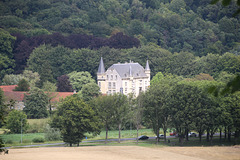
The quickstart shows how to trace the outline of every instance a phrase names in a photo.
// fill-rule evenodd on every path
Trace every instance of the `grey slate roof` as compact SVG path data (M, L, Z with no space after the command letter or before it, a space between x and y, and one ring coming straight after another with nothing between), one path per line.
M98 72L96 73L102 73L100 74L105 73L104 63L103 62L103 58L101 57L100 63L98 68Z
M145 70L150 70L149 64L147 59Z
M115 69L117 71L121 78L126 78L131 77L138 78L143 77L147 77L147 76L144 71L145 71L143 67L138 63L127 63L123 64L114 64L110 67L108 68L111 69Z

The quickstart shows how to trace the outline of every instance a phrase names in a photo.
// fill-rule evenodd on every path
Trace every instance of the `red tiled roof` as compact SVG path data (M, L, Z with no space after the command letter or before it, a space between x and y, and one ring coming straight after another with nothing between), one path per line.
M13 91L17 85L9 85L7 86L0 86L4 92L4 97L5 95L6 100L10 100L12 99L17 101L20 102L24 100L24 94L27 94L27 92L17 91ZM75 94L72 92L55 92L50 95L55 97L51 100L53 102L58 101L62 99L67 98L65 97Z
M4 92L9 91L9 92L14 90L17 85L9 85L5 86L0 86L0 89L1 87Z
M59 101L62 99L64 99L68 96L70 96L74 94L73 92L56 92L52 94L54 95L52 96L56 96L50 101L54 102Z

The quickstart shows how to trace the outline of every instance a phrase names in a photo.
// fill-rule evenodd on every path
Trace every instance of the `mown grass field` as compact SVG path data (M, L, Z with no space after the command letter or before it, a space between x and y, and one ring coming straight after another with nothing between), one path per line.
M3 139L6 147L14 146L18 146L34 144L32 141L35 138L44 138L44 130L49 120L50 119L28 119L29 127L28 131L37 132L35 133L26 133L22 134L22 144L21 141L21 134L2 134L4 133L4 129L0 129L0 135ZM231 142L225 141L224 140L220 141L218 137L214 137L213 142L211 143L206 141L206 138L203 137L202 142L199 142L199 138L191 137L190 136L189 141L185 141L183 145L186 146L210 146L215 145L220 146L224 145L225 146L233 145L235 143L240 144L240 140L239 139L235 141L234 141L233 137ZM139 145L144 146L170 146L174 145L175 146L181 146L180 142L179 144L179 139L174 137L169 138L170 142L169 144L167 140L166 144L163 139L160 139L160 142L157 144L155 139L151 139L144 141L139 141ZM85 138L81 144L82 145L105 145L105 143L103 142L98 142L86 143L84 142L95 140L104 140L106 135L106 133L103 129L102 132L98 135L94 136L91 134L86 134L86 140ZM135 130L122 130L121 133L121 138L136 138L137 136L137 131ZM133 141L122 141L121 144L117 142L112 141L107 143L106 145L132 145L136 145L136 140L131 140ZM140 129L138 135L146 135L150 137L155 137L155 135L152 130L153 129ZM110 130L108 133L108 139L117 139L119 134L118 130ZM46 141L43 143L59 143L64 141ZM164 134L162 130L160 130L160 134ZM167 137L169 135L170 131L167 133Z

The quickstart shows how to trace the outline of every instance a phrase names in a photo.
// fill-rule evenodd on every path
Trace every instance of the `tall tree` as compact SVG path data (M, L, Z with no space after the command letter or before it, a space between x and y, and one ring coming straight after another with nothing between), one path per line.
M47 96L41 89L37 88L32 88L28 94L25 94L24 100L25 102L25 106L23 110L27 115L28 118L36 119L43 118L47 117L48 115L47 107L48 103L48 98Z
M113 103L114 109L114 121L117 123L119 132L118 141L119 144L121 140L121 134L122 126L130 116L129 114L130 112L130 108L128 102L127 96L122 94L121 94L118 93L113 95L114 105Z
M166 142L166 132L169 124L170 116L168 109L169 108L167 105L167 98L169 94L170 86L167 84L163 82L156 84L150 86L150 89L146 92L144 100L144 106L145 110L144 111L145 119L149 121L150 121L153 130L157 137L157 143L158 143L160 138L159 136L159 132L160 128L163 128L165 140Z
M67 75L63 75L57 78L57 91L60 92L72 92L73 90L72 85L70 84L69 77Z
M56 84L54 83L52 83L48 81L47 81L43 83L43 87L42 88L46 95L47 95L48 99L48 105L50 116L52 113L52 105L51 100L57 96L56 90L57 90Z
M111 126L113 126L115 108L114 107L114 99L112 95L107 95L105 96L100 96L94 99L94 107L99 117L101 122L104 126L106 132L105 141L105 145L107 142L108 136L108 132Z
M85 137L86 132L91 133L100 133L100 125L99 120L94 111L90 106L83 102L78 96L74 95L66 98L59 107L57 111L55 116L53 118L53 124L60 129L61 133L63 137L63 141L69 143L71 147L72 145L73 144L79 144Z
M5 116L6 110L6 105L4 105L4 94L1 88L0 89L0 127L1 125L1 128L4 123ZM4 149L3 146L4 148L4 143L2 139L2 137L0 137L0 153L5 150Z
M133 121L134 125L135 124L137 131L137 135L136 140L137 138L137 145L138 143L139 131L143 117L144 107L144 95L145 97L144 93L141 92L137 98L135 99L134 100L132 96L132 99L131 97L128 98L131 98L129 101L130 101L130 105L132 105Z

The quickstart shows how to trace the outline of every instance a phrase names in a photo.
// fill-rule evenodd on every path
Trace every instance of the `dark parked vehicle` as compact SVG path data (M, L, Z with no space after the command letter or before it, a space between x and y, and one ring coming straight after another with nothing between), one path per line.
M149 137L144 135L142 135L138 137L138 140L145 140L149 139Z

